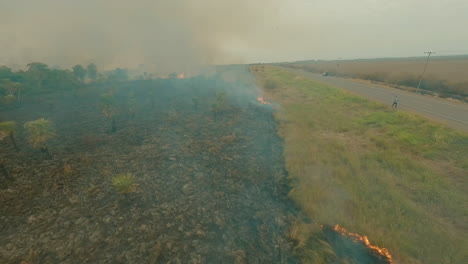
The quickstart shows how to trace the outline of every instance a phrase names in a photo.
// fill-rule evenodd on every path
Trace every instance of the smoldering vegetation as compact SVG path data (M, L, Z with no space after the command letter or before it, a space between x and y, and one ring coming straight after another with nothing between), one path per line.
M292 256L293 243L288 237L289 225L297 212L286 196L289 191L283 161L282 143L277 134L271 106L256 102L257 92L254 81L243 66L218 69L211 74L181 79L163 79L99 83L59 93L47 93L25 97L20 108L6 108L1 113L2 120L14 120L17 124L15 135L18 151L6 140L1 141L1 160L10 177L1 177L0 200L2 204L0 215L0 262L7 263L148 263L297 263ZM34 146L23 124L42 117L53 123L54 131L40 146L47 148L47 153Z
M328 227L322 228L302 213L288 198L290 186L284 166L283 143L279 137L273 114L278 105L259 96L256 81L244 65L206 68L204 74L193 76L175 73L164 79L140 76L135 80L128 80L125 70L117 69L105 75L92 70L83 75L78 64L72 71L49 69L42 64L35 63L33 69L18 72L8 71L9 81L2 84L3 93L0 107L0 164L1 238L0 261L7 263L294 263L302 261L333 263L345 261L352 263L389 263L386 259L368 248L365 244ZM70 85L55 87L57 74L64 77ZM269 84L266 89L276 89L277 85ZM6 101L7 96L14 96L14 102Z

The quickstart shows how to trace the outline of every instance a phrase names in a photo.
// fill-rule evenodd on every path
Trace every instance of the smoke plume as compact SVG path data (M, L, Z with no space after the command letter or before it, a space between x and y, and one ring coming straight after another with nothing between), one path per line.
M251 1L247 0L233 1L199 0L162 0L158 1L144 0L131 1L123 0L74 0L8 1L0 0L0 31L0 50L5 51L0 56L0 63L20 67L32 61L42 61L52 66L69 67L77 63L85 64L93 62L104 69L119 67L143 68L141 70L168 71L178 70L183 71L203 64L226 63L245 63L244 58L236 54L242 46L246 37L257 32L258 28L270 14L268 11L275 10L279 5L277 0Z

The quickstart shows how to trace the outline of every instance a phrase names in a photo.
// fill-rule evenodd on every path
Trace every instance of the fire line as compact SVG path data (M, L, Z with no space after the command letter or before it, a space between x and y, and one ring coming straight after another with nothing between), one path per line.
M347 236L352 238L353 240L357 242L358 241L362 242L366 245L365 246L383 256L387 259L389 263L393 263L392 261L392 257L388 249L379 247L371 244L367 236L362 236L358 234L350 232L349 232L344 228L338 225L335 225L333 229L337 232L343 236Z
M265 101L263 97L258 97L257 100L258 101L262 104L271 104L269 102Z

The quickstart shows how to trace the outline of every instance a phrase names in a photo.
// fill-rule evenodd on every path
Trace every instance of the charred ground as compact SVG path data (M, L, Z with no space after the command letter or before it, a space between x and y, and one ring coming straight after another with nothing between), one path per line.
M309 263L312 258L327 263L389 263L383 258L352 237L343 236L328 226L322 227L303 214L290 200L290 186L285 168L283 142L277 133L277 124L272 114L278 106L261 99L254 79L245 66L219 67L207 74L181 79L181 75L166 79L127 81L109 81L69 90L25 96L20 107L8 106L1 109L1 122L13 120L17 123L14 135L17 148L7 140L0 141L0 203L0 263ZM46 144L34 149L30 144L23 124L32 120L39 120L38 124L54 123L55 129L50 129Z
M21 151L16 152L5 140L1 144L1 157L14 180L2 179L0 193L1 206L0 219L0 262L5 263L127 263L154 263L158 262L185 263L295 263L287 233L295 211L286 196L289 191L284 167L282 141L277 135L271 107L256 102L254 83L243 68L235 68L216 74L179 80L166 79L108 84L83 88L75 91L26 98L22 107L3 111L1 119L14 119L20 124L41 117L54 121L56 128L56 137L47 143L50 157L28 146L25 133L19 129L16 137ZM118 105L115 117L117 132L111 133L111 121L101 113L99 95L111 91ZM133 173L137 185L136 193L120 194L112 187L112 177L120 173ZM229 70L234 70L247 78L234 79L229 77Z

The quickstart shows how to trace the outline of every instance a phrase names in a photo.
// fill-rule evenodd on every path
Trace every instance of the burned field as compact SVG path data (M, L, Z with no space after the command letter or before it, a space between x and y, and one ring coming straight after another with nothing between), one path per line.
M46 143L48 153L32 148L28 143L26 133L21 129L17 130L16 136L19 152L6 140L1 141L1 158L9 176L1 175L0 203L0 263L7 263L275 263L296 263L291 253L293 244L288 238L289 225L295 212L287 198L288 186L283 161L282 142L277 135L271 107L258 102L254 82L243 68L234 68L221 73L184 79L166 79L107 84L95 87L87 87L77 91L26 98L22 107L2 111L2 120L16 120L20 128L27 121L43 117L55 123L55 136ZM130 174L132 188L119 192L112 180L119 174ZM102 99L102 94L111 94L114 103L111 115L105 115L107 99ZM227 78L225 73L234 70L240 79Z
M260 96L253 77L244 66L219 67L209 74L186 78L182 75L164 79L100 83L69 91L26 96L20 107L3 108L1 112L0 143L0 263L297 263L320 259L326 263L391 263L390 259L379 253L362 239L314 222L296 207L289 198L291 188L284 165L283 140L277 135L277 125L273 115L275 106Z

